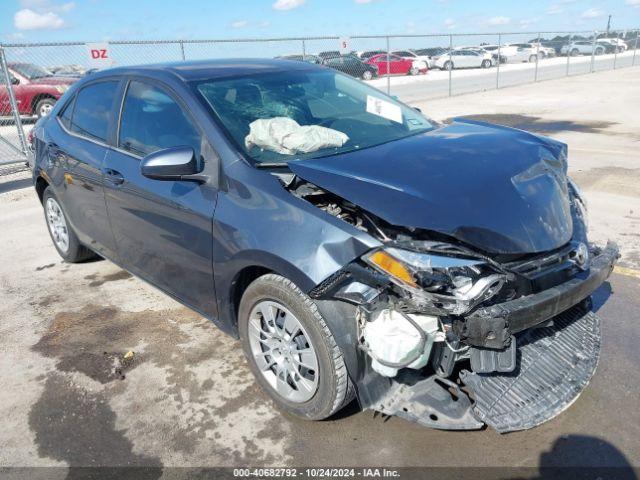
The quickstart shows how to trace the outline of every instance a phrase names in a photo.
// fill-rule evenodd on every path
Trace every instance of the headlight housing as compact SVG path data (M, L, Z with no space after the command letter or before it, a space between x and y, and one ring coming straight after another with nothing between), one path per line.
M379 272L387 276L389 280L410 294L413 300L430 313L459 315L467 312L475 306L491 298L501 290L506 280L506 275L498 273L483 260L479 259L462 258L431 253L415 251L392 247L372 251L363 257L364 261Z

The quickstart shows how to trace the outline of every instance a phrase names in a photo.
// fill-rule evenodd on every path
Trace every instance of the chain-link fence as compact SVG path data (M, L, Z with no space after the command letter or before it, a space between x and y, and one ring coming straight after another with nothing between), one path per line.
M0 45L0 165L24 161L28 153L28 140L24 134L39 116L45 115L70 84L87 74L99 64L119 66L165 62L175 62L215 58L286 58L324 65L358 78L408 103L420 102L425 100L631 66L640 64L640 53L636 59L640 29L604 33L591 31L573 32L450 34L254 39L222 40L118 41L103 45L108 63L94 57L88 44L80 42Z

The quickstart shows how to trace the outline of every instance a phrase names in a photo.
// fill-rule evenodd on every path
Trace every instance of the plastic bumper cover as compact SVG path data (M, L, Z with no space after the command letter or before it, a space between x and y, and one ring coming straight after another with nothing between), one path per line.
M476 310L456 325L457 332L463 341L469 345L487 348L502 349L508 346L512 335L542 323L567 310L592 294L609 276L619 255L619 249L615 243L609 242L605 248L596 256L592 259L589 272L584 276L578 276L564 283L535 294L520 298L507 302Z

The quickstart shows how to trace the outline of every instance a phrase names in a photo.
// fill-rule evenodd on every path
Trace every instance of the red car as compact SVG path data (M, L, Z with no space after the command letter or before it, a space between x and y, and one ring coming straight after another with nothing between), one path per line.
M389 57L389 69L391 74L416 75L420 73L427 73L427 67L426 63L422 61L418 61L400 57L396 55L390 54ZM368 59L366 63L377 66L379 75L387 74L387 54L383 53L374 56Z
M35 115L39 118L48 115L55 103L69 87L73 83L79 78L56 76L44 68L28 63L10 63L8 67L11 77L12 86L21 115ZM9 115L11 111L9 96L4 82L0 82L0 115Z

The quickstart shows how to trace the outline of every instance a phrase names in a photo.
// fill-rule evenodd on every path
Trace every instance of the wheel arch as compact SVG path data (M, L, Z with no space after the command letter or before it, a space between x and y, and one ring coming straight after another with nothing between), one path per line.
M43 177L42 176L38 176L35 182L35 188L39 199L41 204L43 203L43 197L45 189L49 186L49 182Z

